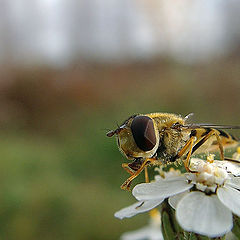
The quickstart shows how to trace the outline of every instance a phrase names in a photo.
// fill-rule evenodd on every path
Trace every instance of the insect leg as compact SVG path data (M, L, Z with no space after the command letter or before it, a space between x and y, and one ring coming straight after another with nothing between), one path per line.
M122 166L122 168L125 168L123 169L129 173L129 174L133 175L135 171L131 169L128 165L130 164L128 163L123 163Z
M190 148L189 152L188 152L186 160L184 161L184 165L187 171L190 171L189 166L189 161L192 154L193 144L195 140L195 138L193 135L187 142L184 146L177 154L175 158L177 158L175 159L179 158L185 154L183 153L187 153L185 152Z
M192 146L194 141L195 141L195 137L193 136L192 136L183 147L177 154L174 158L175 159L177 159L183 156L185 154L188 149L188 148Z
M144 168L145 167L153 161L157 160L155 159L149 158L145 160L137 171L131 176L121 185L121 189L125 190L129 190L130 189L130 185L133 179L137 177L142 171Z
M192 150L192 154L193 153L208 140L211 136L215 135L217 140L218 145L219 147L221 160L224 160L224 155L223 146L221 140L219 136L220 135L218 131L213 129L199 141L195 144Z
M149 183L149 178L147 166L145 166L145 182L148 183Z
M190 149L187 155L187 157L185 161L184 162L185 169L189 172L190 172L189 165L189 161L192 154L193 145L194 139L191 140L189 146L190 144Z
M132 175L139 169L142 164L142 160L140 159L135 159L133 162L129 163L123 163L122 166L128 173Z
M220 137L219 138L220 133L215 130L213 130L214 132L214 136L215 134L218 143L220 152L220 156L221 160L224 160L224 152L222 143Z

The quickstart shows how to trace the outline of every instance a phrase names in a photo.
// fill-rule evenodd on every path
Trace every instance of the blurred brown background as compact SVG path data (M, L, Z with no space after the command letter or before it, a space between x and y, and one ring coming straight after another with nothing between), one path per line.
M240 124L240 30L239 17L240 3L236 1L181 0L116 1L38 0L34 1L20 0L2 0L0 11L0 152L0 238L4 239L45 240L64 239L117 239L125 231L133 230L145 224L147 220L145 215L121 221L113 217L114 212L135 201L129 192L122 191L119 187L128 175L120 166L125 160L118 150L114 139L106 138L107 129L113 129L126 118L135 113L170 112L186 115L192 111L195 115L195 121L222 124Z

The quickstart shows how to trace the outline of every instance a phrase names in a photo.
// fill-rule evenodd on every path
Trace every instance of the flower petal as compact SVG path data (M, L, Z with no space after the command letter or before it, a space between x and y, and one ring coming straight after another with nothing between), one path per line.
M217 193L217 195L220 201L235 214L239 216L240 216L240 191L235 189L231 187L226 185L227 186L221 187L223 188L218 188Z
M238 177L234 177L233 175L231 178L226 181L225 185L227 185L237 189L240 190L240 178Z
M134 204L122 209L114 214L115 217L121 219L125 218L129 218L136 215L136 214L141 213L148 211L162 203L164 199L156 199L158 200L143 201L134 203Z
M162 233L160 228L145 227L134 231L124 233L121 237L120 239L123 240L141 240L145 239L154 240L163 240L163 238Z
M214 165L220 167L224 169L229 173L233 174L235 176L240 176L240 167L239 163L236 162L215 160L214 163Z
M175 209L176 209L176 207L179 201L187 194L188 194L188 192L184 192L170 197L169 196L168 202L171 207Z
M138 184L133 188L132 193L135 197L136 199L141 200L152 200L162 198L166 198L177 194L185 191L191 188L193 185L192 183L188 183L185 176L180 176L178 177L172 177L168 179L159 180L155 182Z
M211 237L216 237L221 236L225 234L230 231L233 225L232 216L231 211L222 204L218 199L216 195L212 195L208 196L201 192L196 192L189 193L184 197L180 201L177 206L176 211L176 217L181 227L189 232L193 232Z

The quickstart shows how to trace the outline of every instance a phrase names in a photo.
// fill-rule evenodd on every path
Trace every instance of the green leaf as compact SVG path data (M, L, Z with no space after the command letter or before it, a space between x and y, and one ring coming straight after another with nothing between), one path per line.
M233 216L234 226L232 230L232 231L238 240L239 238L240 240L240 218L235 215Z

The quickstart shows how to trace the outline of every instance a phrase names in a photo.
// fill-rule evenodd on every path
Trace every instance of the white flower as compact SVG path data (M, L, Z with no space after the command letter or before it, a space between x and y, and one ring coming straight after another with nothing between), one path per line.
M127 232L123 234L122 235L120 239L123 240L141 240L145 239L152 240L163 240L163 237L161 229L161 219L159 211L158 211L155 209L151 211L150 214L151 217L148 225L135 231Z
M211 237L216 237L224 235L231 230L233 225L232 212L240 217L240 179L231 175L223 168L216 166L215 161L211 162L195 159L195 161L191 162L190 168L196 172L194 173L186 173L183 175L170 177L165 179L159 178L154 182L140 184L134 187L132 194L140 201L153 201L165 198L169 198L169 202L176 210L176 217L181 227L186 231L193 232Z
M147 240L145 239L152 240L163 240L162 232L160 228L152 227L154 226L149 225L149 226L144 227L134 231L127 232L123 234L122 235L120 239L123 240Z
M159 205L164 201L165 197L161 198L159 198L152 200L151 199L147 200L139 201L133 204L118 211L114 214L115 217L121 219L125 218L129 218L136 215L136 214L145 212L149 211ZM164 180L168 181L180 176L181 174L182 173L178 170L174 170L172 167L169 172L163 172L161 169L157 168L154 170L159 171L159 173L165 178ZM163 178L161 176L157 175L155 177L156 180L162 180Z
M121 219L125 218L129 218L136 215L136 214L145 212L149 211L157 206L163 202L164 198L161 198L153 200L141 201L137 202L127 207L122 209L114 214L115 217Z
M229 173L230 173L235 176L240 176L240 161L239 163L236 161L237 162L224 160L214 160L211 165L214 167L217 167L223 169ZM196 169L194 168L198 167L199 164L201 164L202 160L197 158L192 158L191 161L190 170L195 171ZM236 160L238 160L237 156L235 156L239 153L235 152L237 153L234 153L232 158Z

